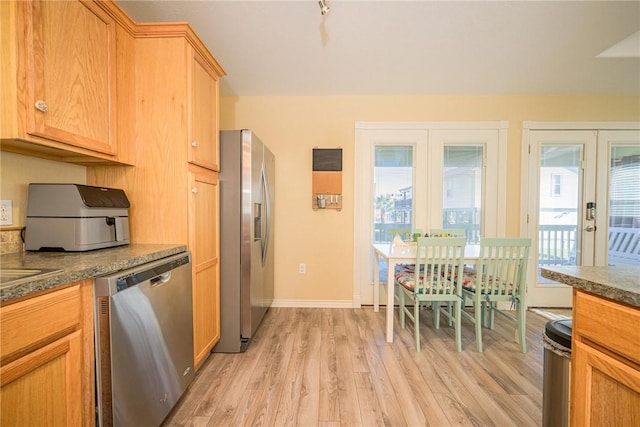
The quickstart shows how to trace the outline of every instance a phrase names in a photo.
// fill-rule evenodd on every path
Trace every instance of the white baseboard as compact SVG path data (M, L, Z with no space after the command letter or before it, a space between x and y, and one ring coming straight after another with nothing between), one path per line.
M298 300L278 299L274 299L272 303L271 307L296 308L353 308L354 306L352 301L348 300Z

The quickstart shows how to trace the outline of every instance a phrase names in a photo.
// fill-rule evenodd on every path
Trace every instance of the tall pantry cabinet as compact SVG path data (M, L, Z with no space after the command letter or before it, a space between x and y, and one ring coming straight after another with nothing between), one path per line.
M203 362L220 337L219 310L219 223L218 214L219 196L218 173L219 103L218 82L224 71L188 25L172 24L139 24L136 29L135 52L135 90L136 166L89 167L87 173L89 184L123 188L131 201L130 216L131 241L138 243L186 243L193 256L194 348L196 367Z

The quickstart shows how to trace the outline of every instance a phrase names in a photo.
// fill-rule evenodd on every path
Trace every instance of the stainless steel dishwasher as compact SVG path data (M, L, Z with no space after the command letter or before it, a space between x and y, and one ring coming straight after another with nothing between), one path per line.
M191 262L191 255L187 252L168 257L108 276L95 278L96 378L97 422L99 426L159 426L194 378L194 368Z

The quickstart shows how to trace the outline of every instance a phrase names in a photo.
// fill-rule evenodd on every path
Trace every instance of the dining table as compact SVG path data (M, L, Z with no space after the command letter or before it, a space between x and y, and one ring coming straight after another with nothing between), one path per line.
M374 311L378 313L380 304L380 260L387 261L387 271L386 286L387 290L386 313L386 341L390 343L393 342L393 330L395 298L395 276L394 274L396 266L400 264L415 264L417 245L415 242L403 242L399 244L395 243L373 243L374 259ZM467 244L465 248L464 261L465 265L470 264L475 264L479 256L480 250L480 244Z

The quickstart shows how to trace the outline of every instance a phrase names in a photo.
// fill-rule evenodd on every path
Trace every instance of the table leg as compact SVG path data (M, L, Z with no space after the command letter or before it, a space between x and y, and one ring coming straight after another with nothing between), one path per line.
M396 263L390 259L388 260L387 283L387 296L386 319L386 341L390 343L393 342L393 326L394 308L395 298L394 300L395 279L394 275Z
M374 305L374 312L378 312L379 310L380 281L379 276L380 268L379 255L376 253L374 253L374 275L373 273L374 281L374 287L373 291L374 293L373 297Z

